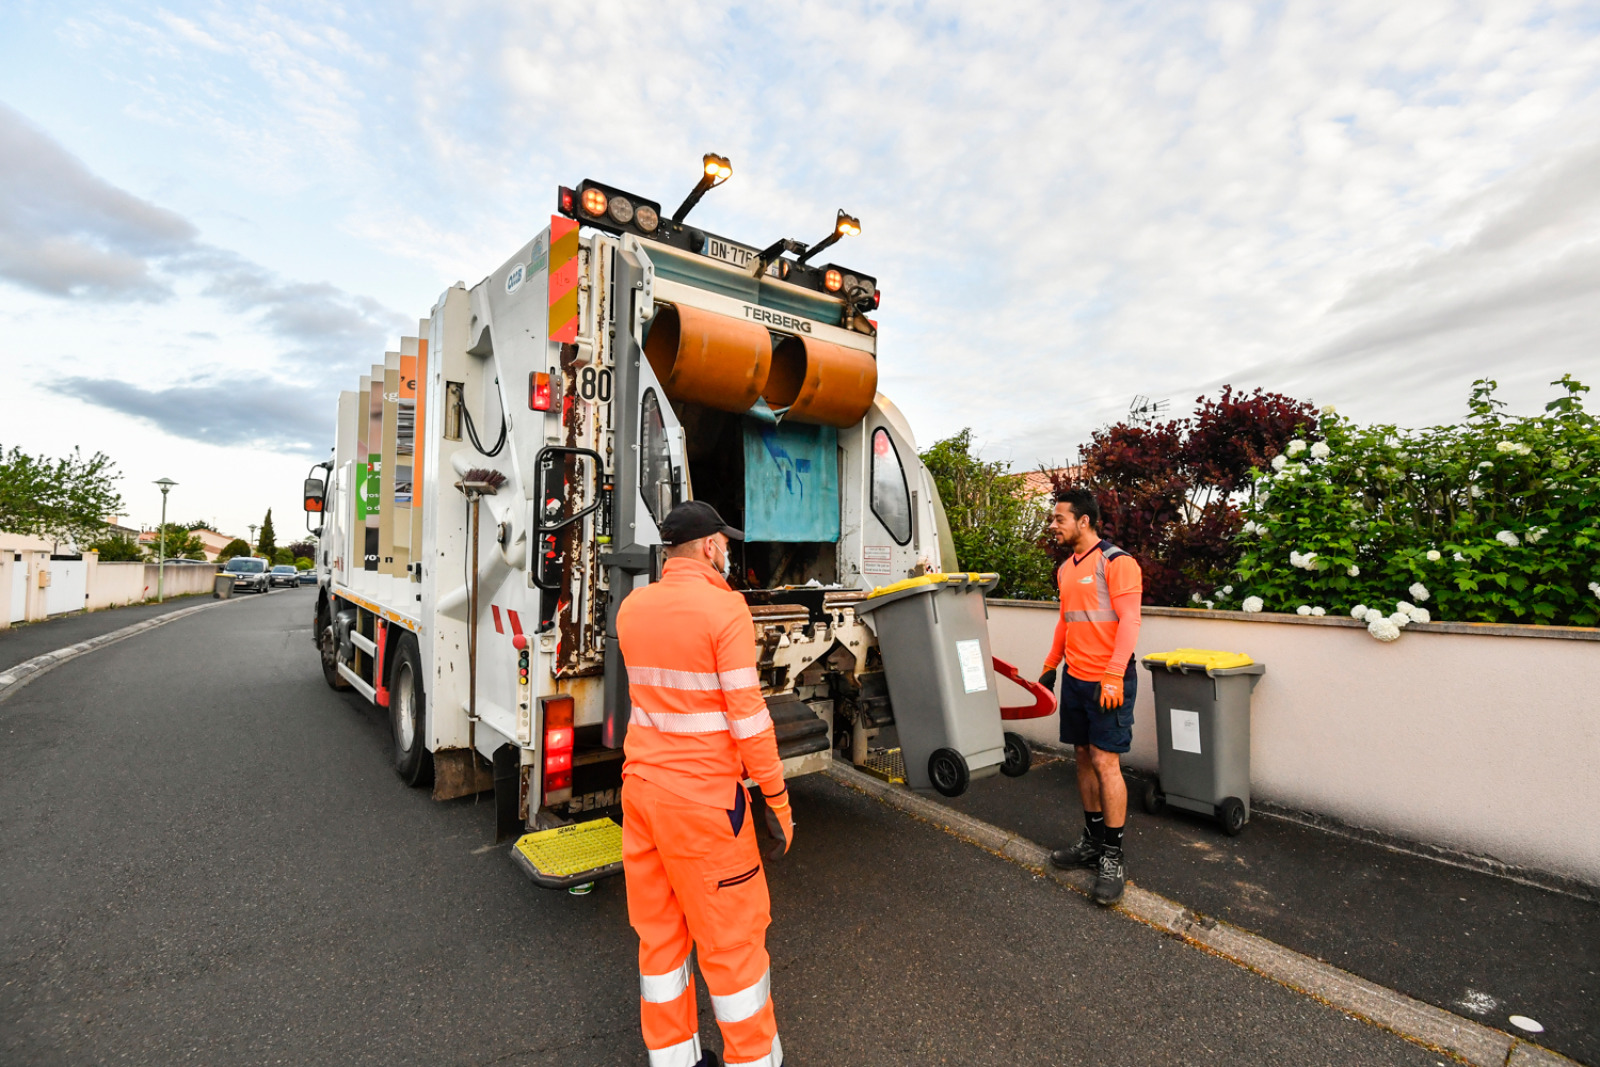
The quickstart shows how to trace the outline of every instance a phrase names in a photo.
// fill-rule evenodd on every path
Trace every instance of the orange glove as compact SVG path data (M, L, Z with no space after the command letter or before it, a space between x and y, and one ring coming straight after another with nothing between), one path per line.
M776 797L767 797L763 794L765 801L764 818L769 835L774 839L774 846L765 852L768 859L776 860L786 855L792 843L794 835L794 824L787 788Z
M1122 676L1107 675L1101 681L1100 705L1104 710L1113 710L1120 707L1124 702L1124 680Z

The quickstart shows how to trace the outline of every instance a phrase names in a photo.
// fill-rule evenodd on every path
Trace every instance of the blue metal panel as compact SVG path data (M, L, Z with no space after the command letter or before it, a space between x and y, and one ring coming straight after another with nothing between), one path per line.
M837 432L833 427L792 423L773 424L746 417L743 421L745 473L745 533L748 540L787 542L838 542L840 535L840 495L838 475Z

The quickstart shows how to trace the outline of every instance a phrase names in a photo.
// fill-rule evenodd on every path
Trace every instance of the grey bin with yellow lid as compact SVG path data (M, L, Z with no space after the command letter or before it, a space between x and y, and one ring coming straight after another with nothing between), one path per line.
M999 582L997 574L932 573L875 589L855 610L874 629L882 658L908 786L953 797L965 792L971 781L995 775L1005 760L1005 743L988 633L985 594Z
M1159 782L1146 785L1142 806L1152 814L1165 805L1215 817L1230 836L1240 833L1251 812L1251 693L1266 667L1244 654L1212 650L1180 649L1144 656L1143 663L1152 676L1158 744Z

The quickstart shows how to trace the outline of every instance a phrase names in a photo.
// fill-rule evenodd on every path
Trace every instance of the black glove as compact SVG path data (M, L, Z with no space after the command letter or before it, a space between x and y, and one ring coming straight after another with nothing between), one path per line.
M767 801L763 806L764 823L769 837L773 839L774 844L763 853L770 862L784 858L792 841L793 822L787 789L782 794L775 798L762 798ZM774 812L773 805L774 799L783 812L783 818Z
M1050 668L1041 675L1038 680L1039 684L1043 686L1054 693L1057 686L1057 668Z

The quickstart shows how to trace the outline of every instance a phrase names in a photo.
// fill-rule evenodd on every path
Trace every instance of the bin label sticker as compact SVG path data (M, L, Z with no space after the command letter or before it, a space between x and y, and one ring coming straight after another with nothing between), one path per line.
M988 689L987 676L982 657L981 645L979 640L956 641L956 647L965 693L983 692Z
M892 550L887 546L870 546L863 546L863 573L886 575L891 574L892 560Z
M1174 708L1170 710L1172 750L1197 754L1202 754L1200 726L1200 717L1198 712Z

